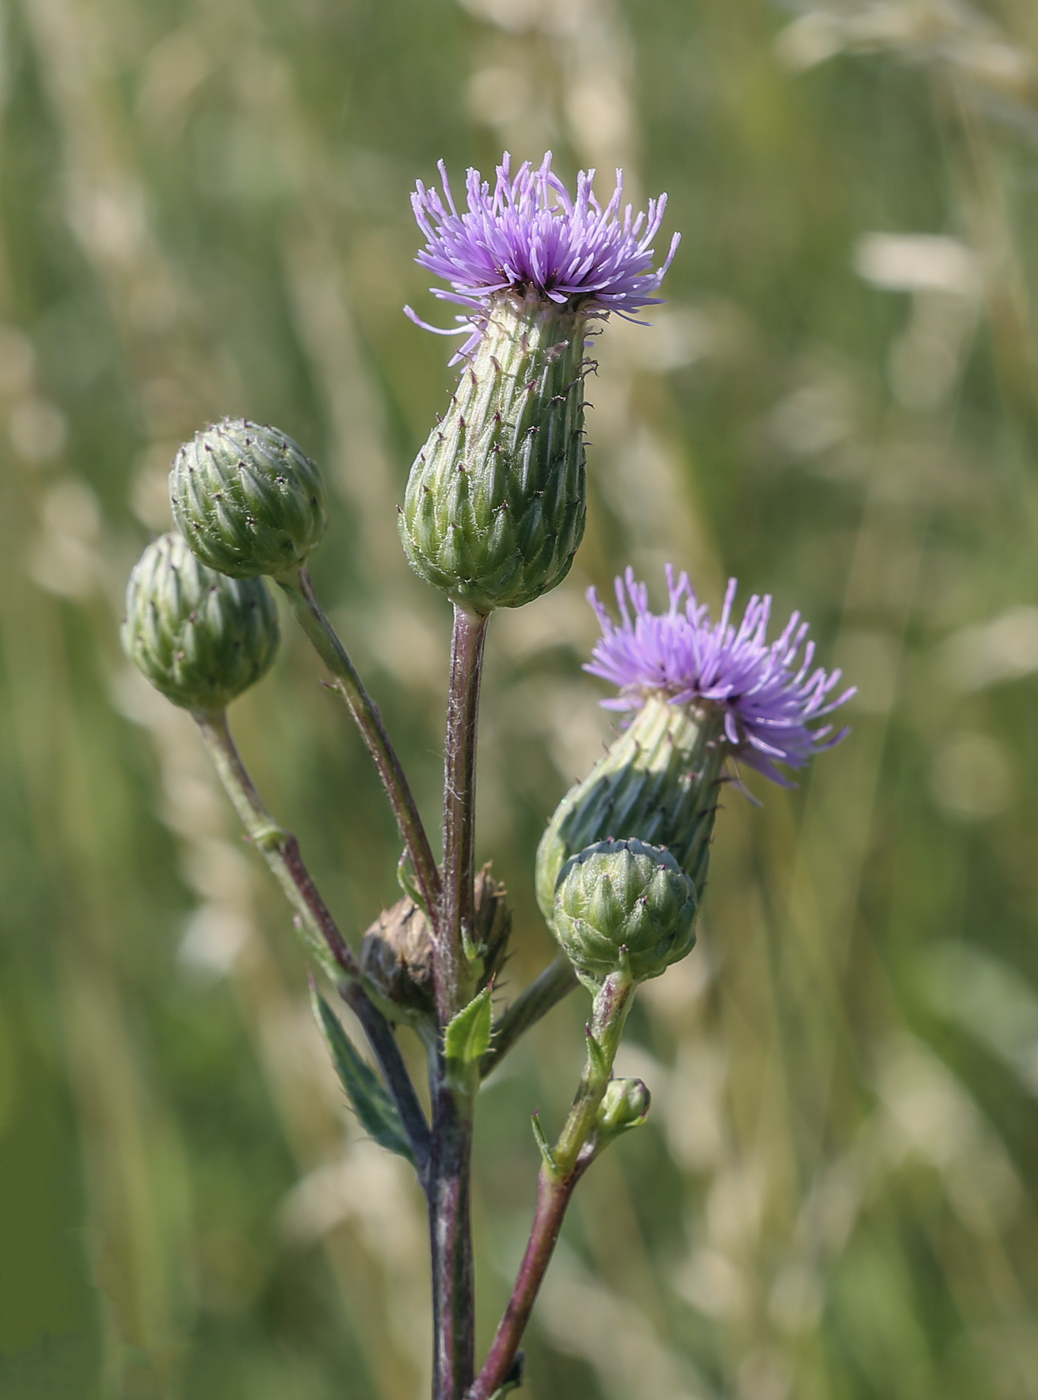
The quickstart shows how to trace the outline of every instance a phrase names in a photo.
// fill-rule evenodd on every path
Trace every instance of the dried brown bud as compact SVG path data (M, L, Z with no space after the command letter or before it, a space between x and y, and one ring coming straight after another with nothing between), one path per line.
M385 1000L407 1013L431 1014L435 1008L432 935L429 922L422 910L407 896L379 915L363 936L360 958L363 973ZM494 880L487 863L475 880L475 920L474 941L484 961L478 986L481 990L499 972L504 962L511 928L511 913L507 906L505 885Z
M364 935L360 958L362 971L387 1000L407 1011L429 1013L434 1012L433 947L430 925L423 911L409 897L404 897L387 910L383 910Z

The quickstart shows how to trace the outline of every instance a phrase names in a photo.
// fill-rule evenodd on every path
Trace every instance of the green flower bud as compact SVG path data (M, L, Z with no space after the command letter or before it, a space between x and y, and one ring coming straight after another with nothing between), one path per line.
M210 567L237 579L267 574L279 579L294 574L323 536L327 524L320 471L291 439L276 429L237 419L227 419L202 431L178 450L170 474L170 494L175 522L197 556Z
M645 1122L651 1102L651 1093L641 1079L610 1079L596 1114L596 1125L600 1140L605 1141L633 1128L640 1126Z
M194 711L217 712L264 676L272 664L280 638L275 603L262 579L236 580L208 568L197 559L182 536L171 532L149 544L129 577L126 598L126 617L121 633L124 650L152 684L177 705Z
M563 867L556 889L553 924L555 935L583 983L595 991L609 974L626 966L636 982L655 977L690 951L695 942L696 890L670 852L633 839L601 841L576 855Z
M481 339L465 367L448 412L432 433L411 469L399 522L403 544L412 569L456 603L477 613L525 605L564 579L583 534L586 503L583 378L587 318L547 304L535 295L523 301L508 292L497 299Z
M537 853L536 882L538 901L546 920L551 923L559 871L575 853L606 838L631 838L667 848L690 877L700 895L705 884L717 799L717 784L725 756L721 738L723 717L704 708L671 704L664 694L651 695L588 775L563 798L543 835Z

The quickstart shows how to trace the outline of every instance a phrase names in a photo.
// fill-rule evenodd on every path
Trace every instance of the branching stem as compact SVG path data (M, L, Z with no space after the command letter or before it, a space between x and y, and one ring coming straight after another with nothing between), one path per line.
M586 1031L598 1049L589 1052L574 1102L555 1146L539 1173L537 1206L529 1240L508 1305L484 1363L465 1400L491 1400L510 1374L538 1292L552 1256L572 1193L602 1145L597 1128L597 1114L611 1076L612 1066L636 985L627 972L622 971L610 974L596 995L591 1022Z
M357 960L317 888L303 860L296 837L276 823L252 781L236 747L228 725L226 711L193 713L222 783L249 836L270 867L299 918L310 943L318 953L328 950L322 959L342 998L358 1016L408 1135L420 1179L427 1180L431 1133L390 1024L365 993Z
M440 902L440 876L411 788L387 732L378 707L368 694L348 654L316 598L308 570L303 566L296 574L277 579L287 597L300 624L335 679L335 685L345 701L373 758L412 863L421 896L434 919Z

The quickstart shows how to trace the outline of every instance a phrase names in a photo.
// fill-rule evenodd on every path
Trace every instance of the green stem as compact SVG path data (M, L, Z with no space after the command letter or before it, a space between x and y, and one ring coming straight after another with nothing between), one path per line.
M408 1135L420 1180L426 1182L430 1149L430 1130L389 1022L369 998L362 984L359 964L312 879L302 857L296 836L277 824L252 781L236 747L228 725L226 711L208 712L193 712L201 734L222 783L253 844L260 851L296 913L315 951L328 950L335 965L329 971L341 997L358 1016Z
M537 1206L529 1240L507 1307L480 1372L466 1396L466 1400L490 1400L513 1372L519 1346L560 1233L565 1213L577 1183L592 1162L601 1146L596 1131L596 1116L611 1077L614 1060L636 985L626 971L611 973L596 996L588 1035L598 1049L591 1046L576 1097L553 1152L539 1173Z
M593 1140L596 1114L611 1078L613 1065L636 986L628 971L622 970L609 974L595 998L591 1021L587 1029L588 1040L598 1046L597 1055L591 1045L574 1102L553 1152L556 1176L563 1180L576 1168L578 1161L587 1148L596 1146Z
M279 826L256 789L236 747L228 725L226 711L194 713L204 742L223 785L252 842L263 856L314 943L325 945L341 972L352 978L360 978L360 969L357 960L316 888L303 861L295 835Z
M578 982L568 958L560 954L515 1000L505 1011L494 1026L492 1044L481 1063L481 1076L485 1077L495 1068L523 1034L575 988Z
M277 579L303 629L335 679L335 687L343 697L374 760L413 866L419 891L431 917L435 920L440 898L440 876L414 797L399 759L392 745L377 706L368 694L349 656L316 598L308 570L303 566L294 574Z

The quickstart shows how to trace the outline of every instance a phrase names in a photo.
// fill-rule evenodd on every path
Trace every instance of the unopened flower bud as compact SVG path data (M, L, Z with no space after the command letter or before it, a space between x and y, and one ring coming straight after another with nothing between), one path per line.
M651 1101L650 1091L642 1080L636 1078L628 1079L610 1079L596 1114L596 1126L601 1139L612 1138L627 1130L642 1125L647 1117Z
M583 850L566 864L560 875L555 895L553 924L555 935L581 980L594 990L613 972L626 967L636 982L660 975L667 966L685 956L695 944L696 890L670 852L635 840L605 840Z
M206 567L196 558L181 535L171 532L150 543L130 575L126 598L126 618L121 633L124 650L152 684L177 705L194 711L217 712L264 676L272 664L280 638L274 601L262 579L235 580Z
M292 576L322 538L326 525L322 480L316 466L289 437L276 429L241 420L227 419L202 431L178 450L170 474L170 493L175 523L203 563L233 577L244 578L267 574L277 578Z
M398 524L411 568L456 603L478 613L523 605L557 585L567 573L584 531L586 500L584 426L584 340L587 333L586 318L532 295L523 297L503 292L494 302L481 337L465 367L447 413L431 434L412 467Z

